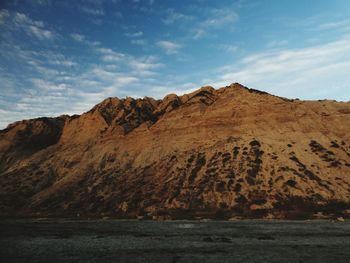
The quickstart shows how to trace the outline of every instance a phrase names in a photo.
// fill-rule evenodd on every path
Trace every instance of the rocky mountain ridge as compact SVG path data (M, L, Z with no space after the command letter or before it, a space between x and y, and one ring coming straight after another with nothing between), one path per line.
M171 94L160 100L147 97L140 99L128 99L108 98L82 115L41 118L16 122L0 132L0 213L5 216L109 216L121 218L156 218L160 219L203 218L227 219L232 217L249 218L313 218L317 217L350 216L350 103L330 101L306 101L285 99L245 87L236 83L217 90L208 86L182 96Z

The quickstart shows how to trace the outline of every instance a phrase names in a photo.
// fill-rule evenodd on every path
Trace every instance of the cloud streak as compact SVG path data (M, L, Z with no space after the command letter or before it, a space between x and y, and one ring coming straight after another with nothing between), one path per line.
M186 15L182 13L178 12L177 12L173 9L168 9L167 12L168 13L166 19L165 17L162 21L165 25L169 25L173 24L177 22L186 22L190 21L194 19L194 16Z
M224 26L226 30L231 30L239 18L238 14L235 12L233 7L225 7L227 8L204 9L201 11L206 15L195 24L191 30L192 38L196 40L209 36L211 32L221 30Z
M179 49L180 49L183 47L179 44L171 41L161 40L163 41L159 41L156 43L158 47L162 48L166 53L170 55L170 54L174 54L178 53Z
M143 36L143 32L141 31L137 31L139 32L129 33L124 34L128 37L133 38L142 37Z
M307 99L313 99L323 97L334 97L334 90L337 89L345 92L338 97L348 98L350 101L350 80L348 76L348 72L350 67L350 36L346 36L342 38L325 44L297 49L285 49L274 51L269 51L253 54L242 58L238 63L231 65L227 65L217 70L220 75L213 83L216 86L221 86L233 82L240 82L252 87L257 88L288 97L301 97ZM328 86L329 90L320 89L319 86Z
M51 40L53 39L57 36L54 32L47 29L42 21L36 21L31 19L26 15L22 13L16 12L13 16L13 17L12 21L15 26L24 30L28 35L33 36L41 40Z

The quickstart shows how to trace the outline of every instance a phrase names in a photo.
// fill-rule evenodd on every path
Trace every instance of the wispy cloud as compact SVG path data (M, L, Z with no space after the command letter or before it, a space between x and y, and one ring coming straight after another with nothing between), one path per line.
M46 80L36 78L32 78L31 80L34 86L39 88L40 90L47 91L64 91L67 89L67 85L65 83L61 83L57 84Z
M55 58L57 59L53 59L49 61L50 64L60 66L66 67L70 67L77 66L77 63L71 60L62 58L63 59L59 58Z
M86 37L85 35L76 33L72 33L71 35L70 33L70 37L74 40L78 42L80 42L88 45L92 47L99 46L101 43L98 41L89 41Z
M225 8L207 9L205 8L201 10L204 14L201 19L194 24L191 30L192 38L195 39L200 39L204 37L209 36L212 31L220 29L225 26L225 30L231 30L234 26L239 17L237 13L233 9L233 7L227 7Z
M44 6L48 6L52 4L52 0L31 0L30 2L33 4L41 5Z
M267 47L272 48L284 46L288 44L288 40L273 40L267 43Z
M237 52L239 48L237 45L230 45L226 44L222 44L218 46L219 48L220 49L225 51L225 52L233 54Z
M237 63L232 65L228 65L218 70L219 78L212 82L215 86L225 85L234 82L242 82L249 86L269 91L275 94L290 97L295 97L299 96L305 98L332 97L335 88L343 91L342 97L346 97L350 99L350 80L348 76L348 72L350 67L350 36L346 36L338 40L320 45L297 49L286 49L274 51L268 51L247 56L243 58ZM321 86L329 86L328 90L318 88Z
M137 74L144 75L154 75L155 73L153 70L160 68L164 66L163 64L158 62L156 57L150 56L146 57L140 58L129 57L128 62L129 66L134 70L136 70Z
M0 12L0 25L4 23L5 23L5 21L10 15L9 11L5 9L1 9Z
M191 11L191 15L178 11L172 8L166 10L166 16L162 20L163 24L167 26L172 26L176 25L178 27L182 30L187 31L191 38L197 40L212 35L212 32L216 30L222 30L225 26L225 30L231 30L235 24L238 19L238 14L234 11L235 7L230 5L220 8L215 8L203 7L199 5L197 6L192 6L187 9Z
M174 54L178 53L179 49L180 49L183 47L179 44L171 41L167 41L163 40L164 41L159 41L155 44L161 48L168 54Z
M146 46L148 42L146 41L148 40L142 39L132 39L130 42L131 44L136 45L142 46Z
M83 42L85 40L85 36L81 34L73 33L69 36L72 36L70 37L76 41L81 42Z
M337 30L346 31L350 31L350 19L344 19L344 20L328 22L319 24L317 28L317 29L322 30Z
M33 20L26 15L25 14L16 12L17 13L14 13L12 21L15 26L24 30L28 35L33 36L41 40L51 40L55 38L56 34L52 31L46 28L43 22L39 21Z
M214 9L210 11L211 14L209 18L206 19L200 24L204 27L209 27L214 28L225 25L226 24L235 22L238 18L238 14L233 11L229 9Z
M103 47L99 48L96 50L102 54L102 60L105 62L117 62L121 60L124 56L124 54L117 52L116 52L109 48L101 48Z
M111 63L117 66L123 66L123 68L129 69L129 73L138 76L148 76L156 74L152 71L163 66L164 65L157 61L157 58L153 56L139 57L135 57L128 54L117 52L109 48L99 48L95 50L101 54L101 60L107 63Z
M87 15L99 16L103 16L105 14L104 9L100 6L91 7L87 6L80 6L79 10L80 9L83 13L89 14Z
M184 22L189 21L194 19L194 17L190 15L186 15L182 13L177 12L173 9L168 9L167 12L167 17L162 20L165 25L169 25L179 21Z
M124 34L128 37L134 38L141 37L143 36L143 32L141 31L137 31L139 32L129 33Z

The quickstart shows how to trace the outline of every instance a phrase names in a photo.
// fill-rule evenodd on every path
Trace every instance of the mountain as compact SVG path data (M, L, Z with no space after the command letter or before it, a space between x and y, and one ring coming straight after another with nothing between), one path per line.
M147 97L140 99L128 99L108 98L82 115L32 119L13 123L0 132L0 212L2 216L64 216L136 218L172 219L195 218L312 218L350 216L350 103L325 100L311 101L291 100L248 88L237 83L216 90L208 85L183 96L171 94L160 100Z

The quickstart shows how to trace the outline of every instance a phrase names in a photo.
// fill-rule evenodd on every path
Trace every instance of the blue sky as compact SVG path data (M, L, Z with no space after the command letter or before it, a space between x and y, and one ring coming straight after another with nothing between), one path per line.
M107 97L114 96L123 97L130 96L137 97L150 96L161 98L169 93L183 94L206 84L218 88L238 81L246 86L289 98L350 100L350 0L321 0L315 1L293 0L219 0L215 1L209 0L90 0L70 1L38 0L2 0L0 7L0 128L4 128L13 121L42 116L82 113Z

